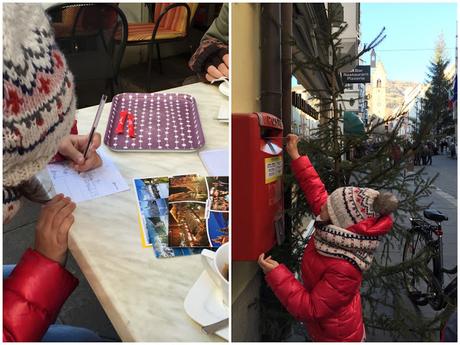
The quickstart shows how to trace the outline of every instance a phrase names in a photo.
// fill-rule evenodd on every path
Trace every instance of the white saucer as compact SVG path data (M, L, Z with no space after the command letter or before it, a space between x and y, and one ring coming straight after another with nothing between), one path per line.
M197 281L196 281L187 295L184 302L184 307L187 314L196 322L202 326L208 325L229 317L229 309L222 302L215 284L206 271L203 271ZM215 334L226 340L229 340L229 326L216 332Z

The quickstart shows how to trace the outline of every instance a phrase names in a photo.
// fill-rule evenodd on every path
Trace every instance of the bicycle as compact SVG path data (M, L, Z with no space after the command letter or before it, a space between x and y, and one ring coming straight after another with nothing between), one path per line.
M410 219L412 226L407 235L403 253L403 263L411 262L410 267L404 271L404 283L410 299L415 305L422 306L429 304L434 310L438 311L442 309L447 305L448 301L456 302L457 290L457 266L449 270L443 267L443 232L441 223L449 218L439 211L432 209L428 209L424 211L424 217L436 223L432 224L423 219L415 218ZM455 277L444 287L444 275L446 274L450 275L455 274Z

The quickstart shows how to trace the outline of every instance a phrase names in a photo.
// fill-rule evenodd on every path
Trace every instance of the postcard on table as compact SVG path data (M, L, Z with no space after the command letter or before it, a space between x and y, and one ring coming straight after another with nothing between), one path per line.
M74 202L78 203L89 200L125 191L130 188L114 164L104 152L103 150L99 149L98 152L102 160L102 166L91 171L80 173L72 169L69 162L62 162L49 164L47 168L56 193L61 193L71 198Z
M206 177L209 188L209 206L210 210L208 219L207 220L207 226L210 239L213 247L219 246L229 241L229 197L229 180L228 176L222 176L220 177Z
M170 179L169 218L169 247L217 247L228 241L228 218L229 204L228 177L175 176Z
M198 254L200 250L184 248L172 248L168 247L168 231L169 227L168 214L169 182L169 177L152 178L134 179L134 184L138 202L139 213L140 219L141 237L144 247L148 247L152 246L156 257L163 258L194 254Z

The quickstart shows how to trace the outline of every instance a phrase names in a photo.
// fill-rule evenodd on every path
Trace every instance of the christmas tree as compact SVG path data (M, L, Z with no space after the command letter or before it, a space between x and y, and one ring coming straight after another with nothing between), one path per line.
M421 139L430 136L432 140L441 140L447 135L454 135L455 131L455 121L448 107L449 97L449 92L452 87L452 83L448 78L446 74L446 70L449 64L449 60L445 56L445 42L441 35L436 45L434 60L430 62L428 77L427 81L429 86L422 101L422 110L420 116L420 130L417 134L416 141L421 143Z

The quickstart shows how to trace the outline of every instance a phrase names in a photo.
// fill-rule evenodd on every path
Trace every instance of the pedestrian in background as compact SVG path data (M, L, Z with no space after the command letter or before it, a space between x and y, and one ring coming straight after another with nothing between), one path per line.
M450 146L450 155L452 159L456 158L456 147L455 142L453 139Z
M423 166L427 165L428 157L428 147L426 143L422 145L421 156L422 164Z
M406 167L407 171L412 172L414 171L415 161L415 152L413 148L411 147L410 146L406 152L405 153L406 158L407 156L407 160Z
M431 166L432 164L432 157L434 153L433 151L434 145L430 142L427 144L426 151L427 149L426 154L427 156L426 160L426 164Z

